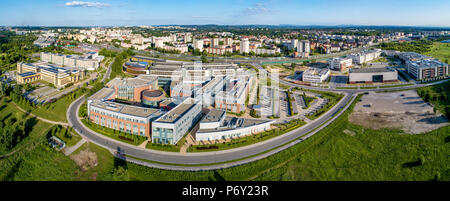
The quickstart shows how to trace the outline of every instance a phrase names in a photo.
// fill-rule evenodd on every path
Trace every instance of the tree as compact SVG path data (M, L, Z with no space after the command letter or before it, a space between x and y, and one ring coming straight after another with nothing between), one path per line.
M128 181L130 180L129 175L126 169L121 166L120 166L114 170L113 175L113 180L116 181Z
M202 55L201 58L202 63L208 63L208 61L205 55Z

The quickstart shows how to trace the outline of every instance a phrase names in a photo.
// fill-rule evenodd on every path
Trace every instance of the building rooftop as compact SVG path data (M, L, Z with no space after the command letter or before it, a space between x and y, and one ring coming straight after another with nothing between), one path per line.
M276 122L272 120L265 120L251 119L232 117L226 116L224 120L221 122L220 127L216 128L206 129L201 129L197 131L197 133L216 132L220 132L224 131L231 130L248 127L271 122Z
M159 109L155 109L139 107L130 105L127 105L110 101L103 101L105 102L99 101L95 101L91 103L91 106L104 109L107 110L138 117L148 118L150 116L160 116L163 114Z
M321 76L324 75L329 72L329 69L327 68L310 68L303 72L304 77L305 76L312 76L317 75Z
M107 83L107 86L112 86L116 87L123 86L129 86L138 87L142 86L149 85L158 80L158 78L153 76L143 75L139 75L138 77L132 78L116 78Z
M358 69L350 69L350 72L348 73L375 73L390 72L394 72L395 70L387 68L360 68Z
M173 123L175 122L186 113L196 105L195 100L191 98L188 98L180 104L178 105L174 108L158 119L157 118L156 122L169 123Z
M24 72L26 73L17 74L21 77L26 77L36 75L36 73L34 72Z
M100 100L109 98L114 92L114 89L110 88L103 88L88 98L88 100Z
M220 121L225 114L226 112L223 110L211 109L208 114L202 119L200 123L203 123L216 122Z

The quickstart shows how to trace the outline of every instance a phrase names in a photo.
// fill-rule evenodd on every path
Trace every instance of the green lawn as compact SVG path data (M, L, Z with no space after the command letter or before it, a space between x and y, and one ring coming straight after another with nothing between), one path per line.
M323 99L324 98L328 99L328 100L327 104L320 109L314 113L310 115L306 116L308 118L312 120L313 120L325 113L340 101L344 95L340 94L333 93L329 92L320 92Z
M83 95L86 92L83 90L78 90L75 92L75 98L71 95L67 95L57 100L56 102L43 105L39 106L37 106L37 108L32 110L32 113L38 116L52 121L63 122L67 122L66 113L68 108L71 103L79 97Z
M430 52L425 53L425 54L432 57L436 58L443 62L447 62L448 63L450 59L450 44L448 43L434 42Z

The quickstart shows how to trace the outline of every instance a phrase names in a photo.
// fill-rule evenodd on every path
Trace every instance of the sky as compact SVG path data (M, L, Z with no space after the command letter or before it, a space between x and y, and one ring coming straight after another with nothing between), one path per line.
M258 24L275 25L283 24L302 25L392 25L415 26L439 26L450 27L450 0L444 0L85 0L81 1L61 0L0 0L0 25L7 26L129 26L152 25L165 25L169 24L186 25L211 24L228 25Z

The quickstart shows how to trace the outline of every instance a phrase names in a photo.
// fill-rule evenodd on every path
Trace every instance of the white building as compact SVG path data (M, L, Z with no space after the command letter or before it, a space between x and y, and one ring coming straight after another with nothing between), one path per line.
M352 59L350 58L331 58L329 59L328 60L328 64L330 69L333 70L344 71L352 66Z
M152 135L151 139L153 143L168 144L176 144L195 124L201 117L201 113L202 109L201 105L195 100L191 98L187 98L180 104L159 118L152 122Z
M272 120L262 120L248 119L232 117L226 117L226 112L221 110L210 110L208 114L200 121L200 127L196 134L196 141L202 141L223 140L231 138L244 137L244 136L256 134L270 129L271 125L276 122Z
M323 69L317 68L310 68L304 72L303 73L303 81L306 82L321 83L326 80L327 80L330 74L330 70L327 68L321 68Z
M251 52L250 51L249 45L250 45L248 38L243 38L241 39L240 48L240 54L247 53Z
M194 49L199 49L202 53L203 49L203 45L204 45L203 39L194 39L193 43Z
M365 51L359 53L355 53L348 55L348 58L351 58L355 64L362 64L373 60L379 58L379 57L381 54L381 49L377 49L373 50Z

